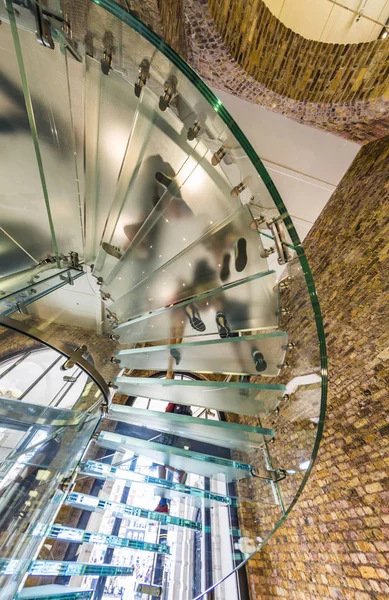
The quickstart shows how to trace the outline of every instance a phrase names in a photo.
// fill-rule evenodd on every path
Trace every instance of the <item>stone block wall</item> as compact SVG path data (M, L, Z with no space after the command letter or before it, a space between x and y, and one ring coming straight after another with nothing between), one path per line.
M386 600L389 596L389 426L388 386L389 380L389 136L366 146L362 149L311 231L305 245L317 287L327 335L330 380L327 419L318 460L302 496L289 517L264 549L247 564L251 597L259 599L318 600L342 599L355 600ZM295 339L302 352L307 352L311 345L311 328L300 327L299 337ZM297 429L289 447L292 453L300 434ZM285 449L281 460L287 461L289 451ZM252 528L252 516L249 515L248 533ZM304 319L304 304L299 305Z

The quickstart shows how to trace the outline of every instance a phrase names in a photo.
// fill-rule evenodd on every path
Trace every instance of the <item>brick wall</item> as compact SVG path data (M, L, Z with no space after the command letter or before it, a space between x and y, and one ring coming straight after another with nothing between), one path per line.
M318 460L302 496L286 522L257 557L249 562L248 571L252 598L267 600L280 597L292 600L334 599L365 600L383 600L389 598L389 459L388 394L389 372L389 289L388 282L389 246L389 136L366 146L362 149L316 223L306 241L306 249L317 286L325 323L328 347L330 383L326 425ZM294 340L305 350L306 330L301 327L305 337ZM289 445L293 454L296 436ZM248 534L253 528L251 518L248 524ZM283 461L287 460L288 452L284 448ZM312 345L308 337L307 348Z

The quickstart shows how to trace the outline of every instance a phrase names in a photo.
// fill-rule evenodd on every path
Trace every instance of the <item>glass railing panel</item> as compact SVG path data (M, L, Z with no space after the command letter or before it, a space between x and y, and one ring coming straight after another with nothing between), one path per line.
M117 377L114 381L120 393L135 397L143 397L192 406L198 406L223 412L250 416L271 414L277 408L287 390L283 384L269 384L202 381L192 380L186 381L151 378ZM117 409L113 405L112 410Z
M179 432L180 436L232 449L253 448L261 448L264 443L264 436L269 440L273 435L273 430L210 419L200 419L185 415L141 409L130 406L123 406L116 404L111 404L107 415L109 419L154 429L175 435ZM158 437L154 441L159 442Z
M269 272L258 274L204 294L200 294L193 300L188 300L173 306L161 309L124 323L114 329L113 333L119 337L121 344L129 344L159 340L176 339L199 336L221 334L226 336L234 332L243 332L277 328L279 321L279 310L278 301L279 295L274 272ZM118 319L123 316L118 313Z
M38 262L56 252L55 241L52 234L42 190L42 185L23 94L23 89L10 26L7 22L2 22L0 69L2 76L2 92L0 102L1 112L4 123L2 130L2 145L8 149L2 159L2 171L8 174L2 183L1 196L1 226L13 240ZM21 264L19 268L27 268L31 263L26 254L25 262ZM26 232L25 223L29 223L27 236ZM23 219L19 220L22 213Z
M321 354L324 350L317 342L316 326L312 310L309 289L306 283L303 269L299 261L295 260L285 268L284 277L289 277L288 286L280 292L281 306L290 310L281 316L281 324L289 331L290 341L296 345L288 352L287 367L281 372L280 380L286 385L288 397L279 406L280 410L278 414L274 414L261 418L262 426L273 426L276 431L275 442L269 446L273 467L286 469L290 471L287 477L279 483L287 507L295 500L304 481L307 477L317 452L317 446L322 434L324 411L321 401L326 382L326 374L321 367ZM281 443L281 440L289 439L289 435L293 435L294 444ZM299 308L298 315L292 308L298 304ZM302 319L304 323L304 332L300 331Z
M150 214L120 261L104 282L103 289L109 293L113 299L118 299L133 287L185 249L218 223L226 218L239 207L239 201L230 197L224 174L211 165L211 156L204 143L198 142L173 181L166 179L165 183L167 187L155 208ZM208 198L212 198L211 204Z
M36 34L23 30L19 25L18 30L21 52L39 143L39 150L44 173L50 207L59 253L67 253L71 250L83 255L83 231L81 197L76 156L75 134L68 71L68 61L74 61L73 70L77 68L81 76L83 65L67 54L65 48L58 42L50 53L45 46L37 43ZM20 25L19 17L16 24Z
M220 474L224 476L228 482L235 481L245 477L251 477L251 465L215 456L164 444L158 442L158 437L153 441L145 440L109 432L101 432L97 440L97 444L102 447L111 450L116 450L121 449L125 451L132 451L142 456L147 456L156 462L179 470L209 477L217 476Z
M231 283L258 273L268 271L266 259L262 258L263 250L260 238L256 230L250 228L253 219L248 207L241 207L226 220L211 230L133 289L110 306L110 310L126 319L194 297L198 295L218 288L224 284Z
M275 332L273 333L196 342L122 350L115 353L115 357L120 360L121 367L144 370L168 370L190 372L216 373L242 375L259 373L263 376L274 377L278 375L283 364L288 342L288 334L284 332Z
M170 177L174 177L191 153L194 144L182 139L182 123L172 114L162 116L158 108L158 99L147 87L142 92L122 163L114 197L103 235L103 243L118 247L121 252L126 249L159 199L163 192L156 178L156 173L161 172ZM96 275L105 278L118 259L106 253L102 247L99 251L96 261L94 271Z
M134 87L122 76L113 71L108 78L102 73L100 62L86 55L85 60L85 98L84 102L85 134L86 141L85 148L86 195L86 258L87 262L93 262L97 254L104 229L114 195L119 174L133 122L139 102L134 93Z
M0 585L4 600L13 599L28 569L30 561L36 554L41 544L47 525L52 522L64 498L64 493L58 490L63 479L71 474L84 452L100 419L83 413L75 416L72 411L59 411L45 407L40 407L14 400L0 399L0 426L7 430L23 430L25 434L0 465L0 551L2 559L19 559L21 567L17 572L0 576Z

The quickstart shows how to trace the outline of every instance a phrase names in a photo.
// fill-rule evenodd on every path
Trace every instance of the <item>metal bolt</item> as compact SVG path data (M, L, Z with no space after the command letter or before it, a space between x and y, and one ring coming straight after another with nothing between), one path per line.
M213 154L211 161L211 163L213 166L217 166L221 161L227 153L226 149L222 146Z

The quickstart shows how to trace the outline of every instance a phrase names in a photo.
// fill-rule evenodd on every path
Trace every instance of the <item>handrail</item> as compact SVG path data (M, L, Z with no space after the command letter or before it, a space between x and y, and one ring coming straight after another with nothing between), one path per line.
M56 340L55 344L48 335L23 322L12 319L0 314L0 325L6 328L22 334L55 350L75 364L82 368L100 389L103 395L105 403L108 403L110 398L110 391L107 383L98 371L86 360L81 356L79 351L72 349L63 342Z

